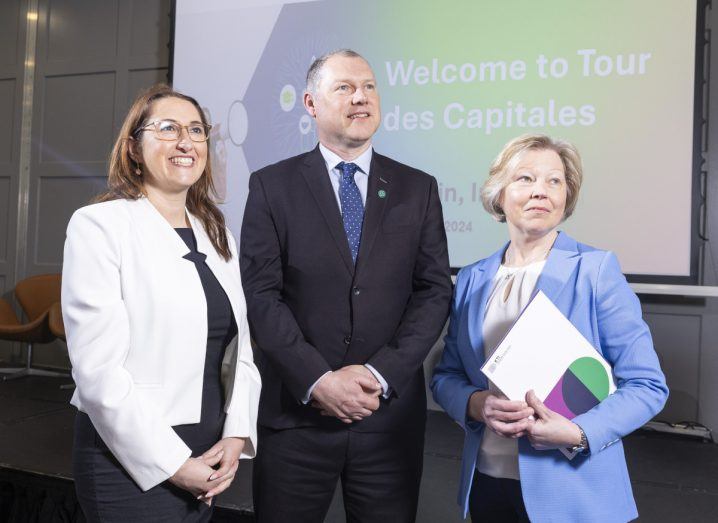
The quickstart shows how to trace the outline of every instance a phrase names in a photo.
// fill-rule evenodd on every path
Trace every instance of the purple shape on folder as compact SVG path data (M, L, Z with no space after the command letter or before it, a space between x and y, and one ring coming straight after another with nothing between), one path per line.
M547 407L569 419L573 419L576 416L589 410L599 403L599 401L576 375L571 370L567 370L561 377L544 402Z
M563 383L566 373L564 373L546 398L544 404L551 410L560 414L569 419L573 419L576 415L569 409L564 400L563 393Z

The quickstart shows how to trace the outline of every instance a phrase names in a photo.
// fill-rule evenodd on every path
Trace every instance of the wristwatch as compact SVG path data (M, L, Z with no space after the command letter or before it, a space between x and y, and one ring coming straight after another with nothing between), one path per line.
M579 444L568 448L569 452L576 453L586 454L589 448L589 447L586 435L583 429L578 425L577 426L580 432L580 440Z

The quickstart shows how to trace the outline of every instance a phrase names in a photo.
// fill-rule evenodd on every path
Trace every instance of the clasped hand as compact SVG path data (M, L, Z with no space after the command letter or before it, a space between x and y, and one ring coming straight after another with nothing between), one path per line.
M370 415L379 408L379 396L382 391L381 386L369 369L361 365L351 365L329 373L320 379L312 392L312 406L321 410L322 415L333 416L345 423L351 423L362 419Z
M471 418L484 422L487 427L498 435L509 438L517 438L526 436L533 447L538 450L544 450L569 447L579 444L581 436L578 426L563 416L546 407L531 389L526 395L525 401L513 401L495 396L487 391L476 392L470 397L468 409L468 413Z
M228 437L222 439L201 456L196 458L188 458L176 473L170 478L170 482L179 487L188 491L209 505L213 497L227 489L233 480L238 469L240 456L245 444L245 438Z

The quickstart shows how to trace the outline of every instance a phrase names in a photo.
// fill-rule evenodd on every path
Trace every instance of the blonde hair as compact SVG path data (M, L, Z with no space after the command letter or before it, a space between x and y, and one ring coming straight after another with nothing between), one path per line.
M567 187L566 204L562 220L567 219L573 212L576 206L583 176L583 169L580 154L574 145L567 141L540 134L526 134L513 139L505 145L490 167L488 178L481 187L481 199L484 207L498 222L505 222L506 218L500 203L501 198L504 188L509 184L514 170L527 152L533 150L552 150L559 156L564 168Z

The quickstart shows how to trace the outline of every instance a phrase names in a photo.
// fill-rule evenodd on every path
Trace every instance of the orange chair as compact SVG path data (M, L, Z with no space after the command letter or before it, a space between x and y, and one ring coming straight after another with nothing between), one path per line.
M54 302L50 308L48 317L49 327L52 334L63 341L66 341L66 338L60 302Z
M61 304L60 302L54 302L50 309L48 318L50 331L59 339L66 342L66 338L63 319L62 315ZM74 382L73 383L60 385L60 389L66 390L75 388Z
M32 367L32 351L34 343L47 343L55 340L55 335L51 332L49 324L49 312L52 304L60 301L60 292L61 274L48 274L30 277L18 282L15 288L15 296L27 318L28 323L21 323L18 319L9 303L5 300L0 298L0 339L23 342L27 344L27 354L25 366L20 368L0 368L0 373L5 374L4 380L20 378L26 376L40 376L69 377L68 373L36 369Z

